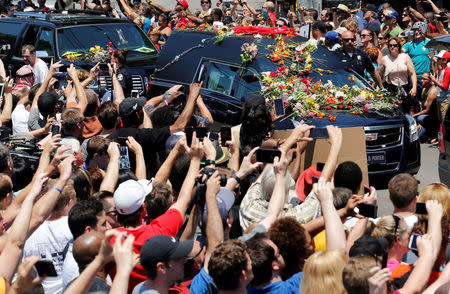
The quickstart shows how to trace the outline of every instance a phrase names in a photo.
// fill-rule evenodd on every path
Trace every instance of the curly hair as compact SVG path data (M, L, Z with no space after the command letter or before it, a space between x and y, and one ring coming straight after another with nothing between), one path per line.
M305 252L308 247L307 240L306 231L302 225L293 217L285 217L277 220L273 223L268 232L269 237L278 247L280 253L284 259L285 263L285 267L282 273L283 280L288 278L302 270L300 260L305 259Z
M234 239L218 245L210 257L208 268L209 273L219 290L234 290L238 288L239 278L243 270L246 271L249 260L247 257L246 246L244 242Z

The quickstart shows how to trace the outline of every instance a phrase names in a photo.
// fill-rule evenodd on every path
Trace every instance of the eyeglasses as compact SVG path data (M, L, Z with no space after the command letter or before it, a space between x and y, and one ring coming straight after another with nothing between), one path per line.
M392 215L393 219L394 219L395 223L394 235L397 235L397 233L399 225L400 219L401 221L400 217L396 216L397 215Z
M352 42L356 39L353 38L342 38L343 42Z
M399 47L399 45L397 44L390 44L387 46L392 47Z

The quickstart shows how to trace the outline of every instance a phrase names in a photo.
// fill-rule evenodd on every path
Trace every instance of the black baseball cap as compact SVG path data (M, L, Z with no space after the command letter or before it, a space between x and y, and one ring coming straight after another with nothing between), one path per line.
M372 11L376 13L378 13L377 7L373 4L368 4L365 8L361 9L365 12L368 11Z
M128 116L136 112L144 106L146 102L147 102L145 98L141 97L139 98L126 98L120 103L119 108L119 116L124 117L124 116Z
M164 235L156 235L151 238L147 240L144 244L141 249L140 256L140 262L143 268L148 269L153 267L159 262L166 262L171 259L187 257L192 250L194 240L178 241L173 237L168 236Z

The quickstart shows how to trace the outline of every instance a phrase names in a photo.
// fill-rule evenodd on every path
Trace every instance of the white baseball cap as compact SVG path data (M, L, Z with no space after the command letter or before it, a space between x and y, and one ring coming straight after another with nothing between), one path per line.
M133 180L127 180L119 185L119 186L114 193L114 201L116 209L121 215L128 215L133 213L137 211L142 205L146 197L152 190L152 182L147 180L141 180L137 181Z

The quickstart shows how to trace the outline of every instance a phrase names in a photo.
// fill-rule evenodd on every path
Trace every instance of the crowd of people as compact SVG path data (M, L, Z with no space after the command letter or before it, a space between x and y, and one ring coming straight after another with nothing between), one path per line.
M115 50L108 66L113 86L109 99L103 99L88 86L100 73L98 64L88 72L76 69L72 63L67 69L68 83L59 89L55 85L63 67L60 61L48 65L37 57L33 45L24 45L21 50L25 65L16 72L15 79L8 77L1 62L0 76L4 85L1 115L1 136L35 145L35 162L13 149L14 143L0 144L0 293L299 293L371 293L450 293L450 190L445 184L435 183L418 192L418 181L410 174L398 174L388 181L389 198L394 208L391 214L370 218L358 213L361 204L374 207L377 203L377 189L362 190L363 173L360 166L351 161L338 163L343 137L340 127L327 125L329 152L323 166L301 167L301 155L313 140L309 137L312 126L302 123L283 140L273 138L273 121L278 117L267 107L264 96L252 94L244 101L241 124L231 127L231 139L223 143L221 136L200 136L196 128L212 126L214 119L201 97L202 83L191 83L186 95L178 85L155 97L132 97L125 67L127 50ZM311 23L311 37L335 52L348 66L380 87L403 95L403 110L417 120L424 138L435 139L437 122L442 119L449 101L450 51L435 52L425 46L433 33L447 34L449 16L429 0L404 9L402 17L387 3L378 7L363 1L361 9L353 12L344 5L320 11L302 8L295 12L287 5L276 6L270 1L264 3L260 12L245 1L221 2L213 9L210 0L201 0L202 11L191 14L187 0L179 0L173 12L152 3L130 3L118 0L119 9L112 9L109 1L76 4L84 8L110 11L118 17L129 17L141 26L160 49L173 30L206 23L212 25L236 24L299 28ZM255 155L261 147L278 149L281 153L271 162L259 162ZM16 10L46 9L44 0L35 8L30 1L2 7L4 15ZM192 136L185 134L185 127L193 127Z

